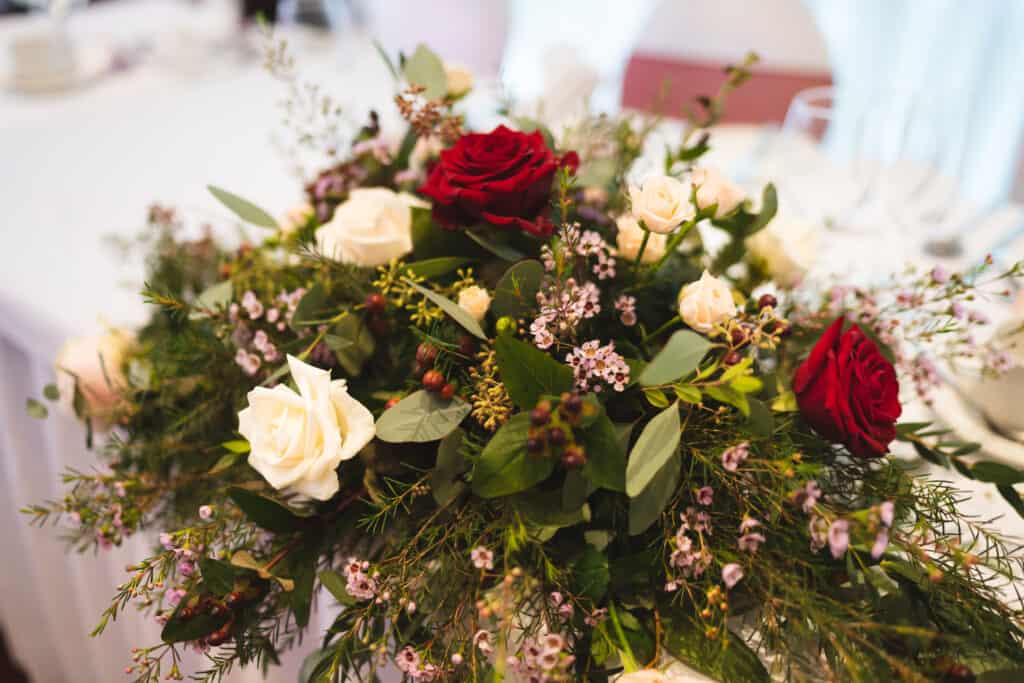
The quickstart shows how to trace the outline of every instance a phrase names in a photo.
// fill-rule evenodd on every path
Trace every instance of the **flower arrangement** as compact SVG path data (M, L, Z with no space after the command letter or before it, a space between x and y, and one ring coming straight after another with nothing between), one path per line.
M957 512L959 492L886 455L902 439L929 458L991 482L1014 501L1012 469L962 460L973 449L921 424L901 424L900 384L925 386L924 357L973 357L994 372L1005 362L987 346L967 342L973 319L963 307L1010 271L984 283L982 272L909 274L891 288L800 291L799 259L772 228L776 193L767 186L756 202L701 159L724 96L749 75L738 66L662 158L663 173L629 182L650 126L628 118L586 120L557 137L533 121L513 120L490 131L466 131L457 108L470 83L423 46L394 70L407 84L395 100L409 127L394 145L373 116L344 157L307 184L308 203L280 222L251 202L217 187L210 191L243 221L267 230L238 248L182 238L174 211L151 211L150 321L138 331L76 342L58 359L59 387L46 387L47 398L67 400L92 430L104 431L103 470L67 473L65 498L26 510L39 522L67 516L72 545L107 547L143 530L160 530L158 547L131 566L96 631L134 604L163 623L162 642L136 649L127 672L137 681L180 679L183 648L205 651L209 666L192 677L216 682L235 666L272 664L306 629L314 601L337 617L303 667L302 681L372 680L381 667L396 667L410 681L677 681L684 665L719 680L973 681L976 673L1024 666L1022 611L1006 592L1021 575L1021 558L990 528ZM694 229L701 222L727 234L725 247L710 254ZM569 150L557 141L584 138L587 149Z

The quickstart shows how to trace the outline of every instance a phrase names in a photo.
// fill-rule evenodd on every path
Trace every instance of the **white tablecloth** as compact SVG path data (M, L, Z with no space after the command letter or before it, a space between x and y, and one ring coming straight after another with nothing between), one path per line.
M86 637L130 561L146 554L146 541L134 538L122 548L88 558L68 557L55 533L30 529L16 509L28 503L62 495L59 472L67 466L90 468L95 456L85 451L82 430L71 418L57 414L42 422L25 417L24 402L52 379L50 362L64 338L100 330L100 316L116 324L136 324L145 314L138 293L143 271L139 260L121 261L101 238L108 233L131 237L139 231L147 206L154 200L182 207L194 215L226 216L205 191L209 182L228 188L280 214L299 197L299 187L270 140L280 117L275 104L283 94L255 61L176 66L165 56L73 95L35 99L0 93L0 199L4 261L0 266L0 415L0 543L4 549L0 580L0 621L15 655L37 683L122 680L131 645L156 642L158 630L153 622L129 613L98 640ZM390 80L366 39L351 35L334 46L310 39L300 62L310 76L335 93L358 121L370 102L386 103ZM138 2L89 11L71 26L83 37L120 39L148 34L163 49L167 35L197 23L186 6ZM848 264L877 263L880 243L890 260L919 256L906 239L892 249L893 240L878 235L868 238L829 236L830 249ZM758 143L759 131L747 128L718 136L714 153L724 167L736 166ZM985 246L1022 215L1013 207L981 225L970 241ZM987 516L1008 510L987 486L958 481L976 494L967 505ZM0 20L0 74L9 38L32 26L24 20ZM314 645L333 612L329 601L316 618L306 649ZM271 680L294 680L298 657L293 655ZM1010 512L1003 528L1024 537L1024 524ZM257 672L234 675L231 681L258 680Z

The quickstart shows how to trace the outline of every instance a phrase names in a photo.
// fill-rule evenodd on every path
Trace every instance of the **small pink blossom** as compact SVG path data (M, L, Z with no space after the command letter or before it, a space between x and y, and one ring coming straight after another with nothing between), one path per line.
M889 529L883 528L877 534L871 550L871 555L874 559L878 559L884 554L889 542Z
M212 507L208 505L203 505L199 507L198 513L200 518L205 521L212 519L214 511Z
M846 553L848 548L850 539L849 534L849 521L842 519L837 519L829 526L828 533L828 544L833 558L837 559Z
M894 502L890 501L885 501L879 505L879 516L882 523L887 527L891 527L893 523L895 507Z
M703 506L708 506L712 505L714 492L712 486L703 486L696 491L696 501Z
M738 564L734 563L729 563L722 567L722 579L727 588L731 589L743 578L744 574L742 567Z
M478 569L485 570L492 570L494 567L493 561L495 556L492 551L482 546L478 546L472 550L470 554L473 565Z
M741 464L749 457L749 442L743 442L725 449L721 457L723 466L727 471L736 472Z
M249 290L244 293L241 304L251 319L257 319L263 315L264 309L263 305L253 291Z

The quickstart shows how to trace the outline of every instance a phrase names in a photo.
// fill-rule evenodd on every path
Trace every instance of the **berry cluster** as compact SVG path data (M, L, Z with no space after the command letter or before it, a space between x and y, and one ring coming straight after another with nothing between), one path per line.
M577 469L582 467L588 462L584 447L576 441L573 427L580 425L582 420L593 407L585 402L579 393L567 393L561 394L556 411L553 407L551 401L546 399L541 400L530 413L531 426L526 443L528 452L536 457L558 457L566 469Z

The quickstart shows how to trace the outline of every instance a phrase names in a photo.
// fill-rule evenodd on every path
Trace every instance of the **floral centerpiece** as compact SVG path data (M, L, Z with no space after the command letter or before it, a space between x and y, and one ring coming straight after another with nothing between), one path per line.
M1006 591L1020 575L1020 559L993 530L956 512L960 493L887 455L894 440L910 442L922 455L993 483L1019 508L1010 468L962 459L973 449L921 424L901 424L900 386L928 396L930 357L974 357L996 372L1004 357L971 339L970 302L985 290L985 266L966 274L908 272L889 288L794 291L803 270L777 221L774 189L751 199L719 172L700 163L724 96L750 74L739 66L660 158L661 173L630 177L651 126L634 119L587 118L557 137L535 122L514 118L490 131L468 131L457 110L468 80L423 47L393 68L404 84L395 101L409 126L393 145L374 114L345 154L307 183L308 202L281 221L230 191L210 189L240 220L266 230L237 248L181 237L176 213L156 206L150 214L150 321L140 329L72 343L57 361L59 383L43 393L66 402L103 438L101 470L67 473L64 499L27 510L40 522L64 515L76 548L106 547L142 530L160 531L153 553L130 566L96 632L134 604L163 623L162 642L137 648L126 671L138 681L180 678L183 649L204 651L209 665L193 677L214 682L238 665L269 666L305 632L315 600L336 617L303 667L302 681L370 680L385 666L415 681L670 681L703 674L721 680L973 681L975 672L1015 669L1024 662L1022 613ZM695 228L701 224L726 235L724 246L710 254Z

